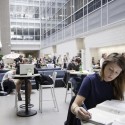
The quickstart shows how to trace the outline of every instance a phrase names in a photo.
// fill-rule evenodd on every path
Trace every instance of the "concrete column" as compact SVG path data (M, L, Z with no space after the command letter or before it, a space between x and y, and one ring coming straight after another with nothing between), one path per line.
M10 36L10 23L9 8L9 0L0 0L0 35L1 33L0 37L1 35L0 39L2 44L2 47L0 51L0 54L4 55L10 53L11 51Z

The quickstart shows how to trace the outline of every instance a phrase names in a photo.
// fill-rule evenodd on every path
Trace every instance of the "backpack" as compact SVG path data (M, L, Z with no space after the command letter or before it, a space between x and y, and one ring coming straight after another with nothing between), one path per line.
M4 80L3 84L4 92L7 92L9 95L13 90L14 88L15 90L15 85L13 81L14 80L5 79L7 80Z
M53 82L52 78L51 78L48 76L42 74L39 76L37 76L35 77L36 85L37 90L39 88L39 84L44 85L49 85L53 84Z

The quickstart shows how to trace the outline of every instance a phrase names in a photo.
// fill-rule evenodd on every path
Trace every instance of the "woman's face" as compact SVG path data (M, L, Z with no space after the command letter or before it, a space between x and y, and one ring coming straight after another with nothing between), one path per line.
M104 69L104 80L108 82L108 81L112 81L113 80L121 73L122 69L115 63L110 63L106 65Z

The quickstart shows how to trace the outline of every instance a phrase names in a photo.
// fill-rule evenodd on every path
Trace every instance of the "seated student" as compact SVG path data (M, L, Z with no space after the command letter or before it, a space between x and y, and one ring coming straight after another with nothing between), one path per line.
M12 78L12 75L16 74L16 70L9 70L11 71L6 72L3 77L2 80L1 84L2 90L3 90L9 94L11 93L14 88L15 90L15 84L14 83L16 82L15 79Z
M74 89L75 90L73 90L76 95L82 82L83 76L71 75L70 76L69 82L70 80L72 84L72 85ZM81 63L81 61L80 57L77 57L73 60L72 60L71 64L70 62L67 68L67 70L70 70L79 71Z
M18 94L18 100L21 101L22 101L20 90L21 89L21 85L24 84L24 79L23 78L21 79L16 80L16 90ZM32 87L30 80L27 80L28 86L28 100L30 104L30 98ZM20 65L19 65L16 70L16 74L19 74L20 72ZM23 64L28 64L28 62L29 64L28 59L23 59ZM34 73L38 73L38 72L34 67Z
M102 68L100 74L93 74L86 76L82 83L82 84L76 97L74 101L71 106L71 115L75 114L74 115L74 119L72 116L72 119L67 121L73 121L75 122L71 124L73 125L81 125L80 120L85 120L85 121L89 120L92 117L91 114L82 106L83 102L87 109L93 108L98 104L103 102L107 100L115 99L120 100L124 100L125 82L125 61L124 57L120 54L116 53L112 53L106 58L102 65ZM69 125L70 124L66 122L65 125Z
M77 58L73 59L72 60L68 65L67 70L72 70L79 71L79 66L80 68L81 61L80 57L75 57Z

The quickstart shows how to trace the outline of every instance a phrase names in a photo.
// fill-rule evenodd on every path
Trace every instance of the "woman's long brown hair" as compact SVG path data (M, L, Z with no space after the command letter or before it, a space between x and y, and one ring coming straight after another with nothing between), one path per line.
M124 95L125 81L125 59L121 54L115 53L110 54L108 57L107 57L103 63L101 71L101 72L100 76L101 74L101 79L104 80L104 70L107 64L112 63L116 63L122 70L120 74L119 73L119 77L118 75L113 81L111 81L113 87L114 95L115 99L122 100L124 100Z

